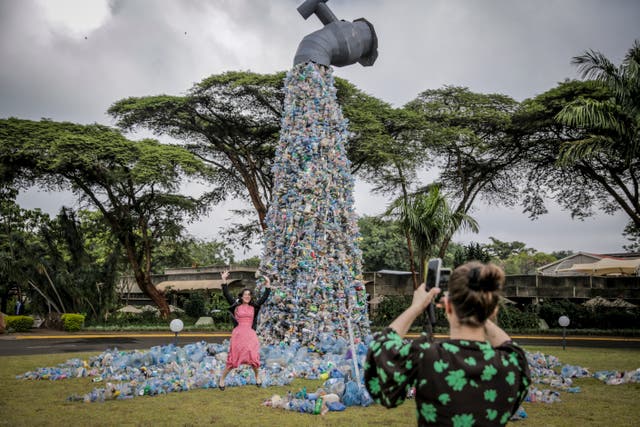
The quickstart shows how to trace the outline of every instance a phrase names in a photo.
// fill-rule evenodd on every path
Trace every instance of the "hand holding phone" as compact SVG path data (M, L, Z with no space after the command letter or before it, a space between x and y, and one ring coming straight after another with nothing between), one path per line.
M439 288L440 280L440 272L442 264L442 260L439 258L434 258L429 260L427 268L426 285L427 290L434 288ZM435 305L437 304L437 294L433 301L429 304L427 314L432 327L436 322Z

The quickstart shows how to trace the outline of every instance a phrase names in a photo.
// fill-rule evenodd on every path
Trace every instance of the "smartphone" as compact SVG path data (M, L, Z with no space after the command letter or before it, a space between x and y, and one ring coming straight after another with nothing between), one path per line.
M428 290L434 287L440 287L440 280L442 261L440 258L433 258L428 261L427 273L426 280L426 286L427 290Z
M431 288L440 286L440 272L442 264L442 260L439 258L433 258L428 261L427 269L427 273L425 281L427 290L431 289ZM428 321L431 323L432 327L435 326L436 322L435 306L437 303L437 299L441 296L442 292L436 296L436 300L431 302L427 308L427 313Z

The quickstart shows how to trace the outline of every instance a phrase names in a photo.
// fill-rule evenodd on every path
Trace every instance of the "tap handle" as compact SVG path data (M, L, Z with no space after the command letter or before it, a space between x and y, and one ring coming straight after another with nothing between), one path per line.
M302 15L305 20L310 16L315 13L316 15L325 26L332 22L338 21L338 19L329 8L325 3L329 0L305 0L297 9L300 14Z

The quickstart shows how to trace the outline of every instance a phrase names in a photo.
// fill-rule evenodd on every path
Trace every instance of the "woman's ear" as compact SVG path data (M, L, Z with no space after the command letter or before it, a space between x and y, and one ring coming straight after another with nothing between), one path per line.
M445 312L448 315L446 316L450 316L452 313L453 315L453 309L452 305L447 297L444 297L442 300L444 304Z

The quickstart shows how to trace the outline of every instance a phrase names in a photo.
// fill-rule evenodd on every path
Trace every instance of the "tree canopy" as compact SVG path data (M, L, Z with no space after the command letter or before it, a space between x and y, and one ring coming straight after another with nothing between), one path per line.
M97 209L123 249L130 268L140 289L154 301L166 317L169 311L166 300L151 282L151 263L153 248L161 237L176 236L182 230L184 221L203 212L209 201L179 194L183 176L202 179L208 176L209 171L200 160L184 148L173 145L161 144L153 140L129 141L116 130L100 125L82 125L44 120L38 122L11 118L0 120L0 160L5 176L13 176L25 186L36 182L54 188L68 188L74 192L82 203Z
M272 194L273 181L271 168L279 135L284 96L284 73L260 74L249 72L228 72L208 77L196 84L182 96L163 95L125 98L110 106L109 113L117 120L117 124L122 130L147 129L158 135L166 135L178 139L185 147L214 168L217 173L210 175L211 193L210 198L215 201L237 198L250 202L256 221L235 227L233 235L243 243L265 226L265 217ZM336 77L337 98L349 123L351 137L347 149L353 172L372 177L378 176L377 171L387 160L386 148L395 148L389 134L390 128L410 125L390 105L362 92L345 80ZM237 211L234 213L247 215L249 211Z
M439 170L438 182L451 204L451 211L461 214L469 214L477 201L481 199L491 204L513 206L519 198L518 186L520 174L516 173L522 161L522 152L514 143L511 132L511 118L519 103L507 96L499 94L483 94L475 93L464 87L446 86L439 89L424 91L414 100L407 104L406 108L419 114L431 131L429 147L433 161ZM444 256L451 234L440 243L439 256Z
M545 200L554 199L574 217L581 218L593 215L597 210L612 214L620 210L626 213L636 228L640 225L639 181L640 157L637 150L640 145L640 78L638 71L640 64L640 44L636 41L618 68L598 52L590 51L573 59L587 81L566 81L538 96L523 103L514 120L527 154L528 179L525 202L526 211L534 218L546 212Z

